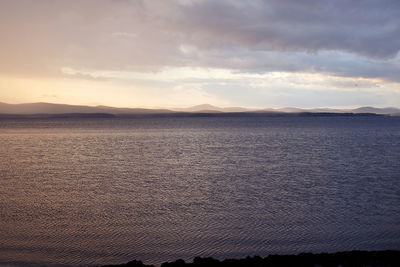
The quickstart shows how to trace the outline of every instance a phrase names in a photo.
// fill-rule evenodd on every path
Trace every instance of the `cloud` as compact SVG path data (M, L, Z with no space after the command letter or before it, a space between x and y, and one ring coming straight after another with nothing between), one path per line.
M353 1L303 0L173 0L169 1L117 0L56 1L50 0L0 0L0 71L3 75L91 81L96 86L102 82L125 87L124 91L129 90L127 83L133 83L137 95L142 91L144 97L154 97L143 91L152 89L155 95L163 90L179 103L188 102L190 97L224 103L223 99L238 105L268 105L272 103L262 98L275 99L289 97L294 101L305 96L315 99L316 91L327 91L319 94L332 98L335 105L340 105L339 98L331 92L344 89L353 91L339 94L344 99L356 99L357 94L368 104L377 101L392 103L390 99L400 91L400 18L398 14L400 4L399 0L359 0ZM279 83L272 78L275 73L286 73ZM319 75L324 78L322 82L314 78ZM309 83L314 83L314 88L310 88ZM178 94L186 96L178 99ZM303 77L301 81L296 74Z
M298 1L294 0L247 1L225 0L216 1L206 0L153 1L135 0L58 1L42 0L34 1L16 0L0 2L0 32L2 39L0 55L3 59L0 68L5 71L23 72L32 70L59 73L61 66L72 66L78 68L154 71L166 66L221 67L235 69L266 71L305 71L312 69L347 75L346 66L354 64L369 64L365 61L382 62L395 58L400 48L400 2L396 0L341 1L315 0ZM371 64L367 68L382 75L391 72L384 64ZM325 56L330 54L353 55L344 62ZM398 71L399 60L388 65ZM372 76L363 69L359 76Z
M395 56L398 52L400 47L400 20L398 13L400 6L399 1L344 1L314 0L299 1L293 0L273 0L269 1L257 1L251 5L245 0L242 5L234 5L239 1L204 1L200 4L185 6L179 14L182 14L179 21L188 21L182 25L183 30L194 31L205 44L214 45L219 38L224 42L259 50L302 51L337 50L359 54L371 57L386 58Z

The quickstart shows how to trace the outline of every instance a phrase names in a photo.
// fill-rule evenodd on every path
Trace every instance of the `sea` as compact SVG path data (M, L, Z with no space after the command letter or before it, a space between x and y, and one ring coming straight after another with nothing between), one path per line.
M165 116L144 116L129 118L62 118L0 119L0 266L98 266L104 264L121 264L136 259L148 264L159 265L163 262L179 259L190 261L197 256L221 259L274 254L297 254L303 252L331 252L357 250L377 250L400 249L400 117L380 116L244 117L216 116L183 117Z

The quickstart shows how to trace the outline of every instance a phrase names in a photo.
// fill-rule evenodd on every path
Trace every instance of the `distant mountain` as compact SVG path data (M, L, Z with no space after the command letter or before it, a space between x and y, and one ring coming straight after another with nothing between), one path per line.
M285 107L283 108L279 108L275 109L269 108L260 110L257 112L266 112L293 113L345 113L350 112L352 111L346 110L335 109L325 108L319 108L309 109L290 107Z
M283 107L285 108L274 109L274 111L283 112L296 113L303 112L307 112L305 111L307 110L298 108L290 107Z
M117 114L146 114L165 113L169 113L172 111L165 109L153 109L131 108L118 108L103 106L94 106L96 107L77 105L56 104L48 103L39 103L17 104L8 104L0 102L0 114L62 114L78 113L85 114L94 113Z
M220 112L247 112L251 110L249 109L248 109L240 107L227 107L223 108L215 106L208 104L200 104L202 105L197 105L192 107L186 108L176 108L172 109L175 111L184 112L196 112L200 113L205 112L203 113Z
M327 113L345 113L352 112L351 110L345 109L340 109L324 108L316 108L308 110L308 112L312 112Z
M311 113L356 113L354 114L368 113L384 115L400 115L400 109L396 108L384 108L366 107L362 107L354 109L343 109L321 108L317 108L307 109L288 107L284 107L286 108L272 109L264 109L263 111L271 112L275 111L275 112L298 113L306 113L304 112Z
M367 107L361 107L353 110L354 113L366 113L385 114L392 114L390 115L400 114L400 109L396 108L390 108L392 107L387 108L383 108Z
M97 106L69 105L63 104L41 103L15 104L8 104L0 102L0 114L12 115L17 114L21 115L36 114L101 114L124 115L137 114L135 115L146 114L161 114L180 113L184 114L197 113L205 114L210 113L240 113L277 114L316 113L320 114L325 113L356 113L354 114L368 113L386 115L393 115L400 116L400 109L396 108L386 108L364 107L353 109L334 109L326 108L304 109L291 107L287 107L278 109L250 109L239 107L219 107L207 104L199 105L187 108L163 109L126 108L119 108L104 106Z

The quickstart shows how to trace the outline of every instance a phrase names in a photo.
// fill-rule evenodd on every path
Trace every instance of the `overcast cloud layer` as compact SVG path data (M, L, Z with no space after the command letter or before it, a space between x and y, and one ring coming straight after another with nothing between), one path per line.
M83 79L111 78L91 75L91 72L105 71L142 73L150 72L155 73L173 68L205 68L229 70L240 75L252 73L262 75L274 72L320 74L329 76L359 79L378 79L365 82L365 94L359 98L381 96L385 91L390 91L391 98L399 95L400 69L400 0L306 0L302 1L294 0L176 0L172 1L124 0L54 1L50 0L0 0L0 72L4 75L22 75L26 77L72 77ZM250 91L253 87L244 85L253 79L248 77L228 85L241 88L228 93L222 83L212 79L195 88L208 95L227 100L223 103L241 104L235 100L245 93L257 95L261 92ZM286 86L282 82L279 94L296 90L293 86ZM377 105L391 104L400 106L400 101L393 102L381 100ZM340 99L327 105L341 105ZM371 86L377 87L376 91L370 90Z

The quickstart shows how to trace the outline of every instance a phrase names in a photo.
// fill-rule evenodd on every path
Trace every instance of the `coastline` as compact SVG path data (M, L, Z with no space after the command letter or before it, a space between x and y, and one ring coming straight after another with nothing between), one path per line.
M316 254L310 253L302 253L295 255L269 255L263 258L258 256L242 258L243 259L232 259L218 260L211 257L202 258L198 257L194 258L192 263L186 262L181 259L176 260L172 262L165 262L160 265L160 267L182 267L186 266L199 267L229 267L250 266L259 267L263 266L268 267L310 266L340 266L344 267L363 266L385 267L392 266L400 266L400 250L368 251L355 251L347 251L332 253L320 253ZM154 265L147 265L139 260L134 260L124 264L110 265L104 265L101 267L154 267Z

